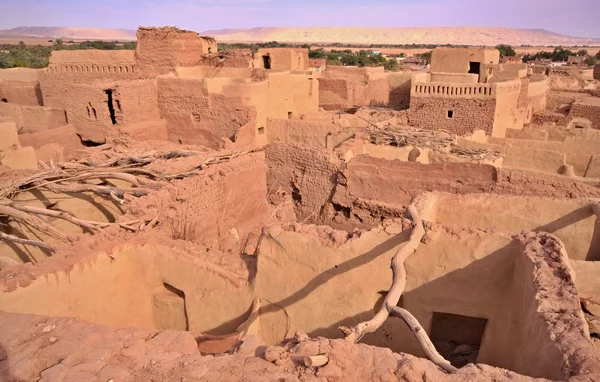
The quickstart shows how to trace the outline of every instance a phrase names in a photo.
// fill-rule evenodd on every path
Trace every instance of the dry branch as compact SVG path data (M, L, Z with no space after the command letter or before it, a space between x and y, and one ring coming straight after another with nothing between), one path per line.
M381 308L371 320L357 324L354 328L339 327L346 335L345 340L355 343L359 341L365 334L374 332L381 327L387 318L392 314L401 317L409 327L420 343L430 360L447 372L454 372L458 369L455 368L436 351L426 333L416 319L407 311L396 306L398 304L406 285L406 271L404 265L405 260L416 251L425 233L423 223L415 207L412 203L407 210L414 223L408 242L401 248L397 252L392 259L391 264L393 279L392 285L385 299Z
M395 306L387 306L391 315L403 319L404 321L413 333L429 359L438 366L449 373L454 373L458 369L451 365L451 363L441 356L427 335L426 332L415 317L408 311L402 308Z
M308 356L304 357L303 362L306 367L319 367L323 366L327 364L329 360L327 356L325 355L317 355L315 356Z
M36 229L45 234L53 237L62 241L67 241L68 239L66 235L46 222L40 218L36 216L26 212L20 211L11 207L10 205L0 205L0 215L4 215L10 217L27 225Z
M388 306L397 306L406 284L406 274L404 262L411 254L415 252L419 244L425 233L422 221L417 212L415 206L411 204L408 208L408 212L413 220L414 225L408 241L393 257L391 266L393 274L393 280L392 285L385 299L382 307L371 320L357 324L349 333L345 339L352 342L358 342L365 334L373 332L380 328L389 316Z
M7 242L12 242L20 244L29 245L37 247L48 250L49 252L54 253L55 249L51 246L45 243L38 241L20 238L15 236L0 232L0 240Z
M68 212L38 207L12 201L13 197L20 192L36 189L46 190L59 194L75 194L87 192L110 198L119 204L125 204L127 195L138 197L147 195L149 189L157 189L170 180L197 175L209 166L227 161L250 152L234 152L218 155L204 159L187 171L173 174L163 174L143 167L157 160L166 160L187 157L202 154L202 151L175 150L164 153L144 153L113 158L105 162L98 163L88 160L70 163L39 162L42 171L21 173L15 172L11 178L6 178L0 188L0 214L21 222L47 235L64 242L70 238L40 217L50 217L64 220L93 232L115 225L133 232L138 232L155 226L159 223L158 217L143 222L113 223L99 222L80 219ZM13 242L45 248L50 250L51 246L37 241L15 237L4 234L0 240ZM117 187L105 184L109 180L121 180L129 183L134 187ZM97 185L93 180L103 181Z

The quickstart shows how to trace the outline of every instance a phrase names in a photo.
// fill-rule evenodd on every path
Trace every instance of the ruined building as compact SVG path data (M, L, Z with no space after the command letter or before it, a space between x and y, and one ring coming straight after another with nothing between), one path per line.
M429 71L387 72L380 68L333 67L309 58L306 49L219 50L215 39L175 28L139 28L137 51L54 51L48 69L0 69L0 377L0 381L236 381L245 380L372 381L418 380L453 381L600 381L600 133L598 81L576 78L578 89L562 90L575 77L532 73L524 63L500 63L496 49L435 49Z

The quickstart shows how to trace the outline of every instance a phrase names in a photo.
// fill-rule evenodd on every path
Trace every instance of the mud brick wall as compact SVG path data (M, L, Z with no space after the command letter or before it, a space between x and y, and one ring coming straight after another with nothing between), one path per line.
M114 66L105 64L95 65L93 64L87 65L81 64L78 68L87 68L87 70L71 71L58 70L67 66L52 67L40 71L39 78L44 105L67 110L72 102L72 96L70 93L73 85L82 84L90 84L100 81L112 82L117 81L127 81L141 78L134 65L126 65Z
M265 155L268 167L267 178L267 189L270 190L268 198L271 203L277 205L284 201L286 196L292 195L296 214L299 221L305 220L308 224L317 222L320 215L327 204L334 188L341 161L334 153L318 148L286 143L271 143L266 148Z
M209 94L203 88L202 80L170 77L159 77L158 82L158 103L161 117L167 121L170 140L187 144L199 144L214 148L219 148L221 141L221 137L233 137L243 126L256 119L256 108L244 105L241 97L229 97L219 94Z
M600 129L600 102L595 105L593 104L576 102L572 104L571 109L569 114L569 118L583 118L587 119L592 122L592 128L596 129Z
M344 79L322 78L318 78L319 84L319 99L320 105L343 105L345 106L349 104L348 95L348 80Z
M551 112L547 111L542 111L534 113L532 121L534 124L541 125L548 123L554 123L559 126L566 126L567 122L567 117L561 114Z
M461 135L472 133L475 129L480 129L485 131L488 136L492 134L496 105L496 99L479 99L457 98L426 97L413 95L410 100L410 108L409 119L412 126L430 130L445 130L451 133ZM448 111L452 111L452 119L448 115Z
M9 103L0 102L0 117L6 117L16 122L17 130L20 134L29 133L33 133L47 130L66 125L67 119L64 110L49 107L17 105Z
M216 53L216 43L214 47L194 32L188 32L176 31L172 28L159 28L155 29L138 29L137 34L137 42L136 57L138 66L142 72L149 74L154 74L165 73L172 70L177 67L194 66L199 65L202 60L203 54L209 53L209 47L212 53Z
M18 104L18 105L41 106L43 105L43 99L39 82L37 81L17 81L1 80L0 78L0 102Z
M158 100L157 80L153 79L150 80L140 80L124 82L120 82L114 87L115 93L113 97L114 106L117 110L122 112L123 120L123 124L131 124L143 121L160 119Z
M517 101L517 107L520 108L527 108L528 104L528 93L530 80L528 79L521 79L521 85L520 90Z
M600 80L600 64L596 64L594 68L593 74L593 78L597 80Z

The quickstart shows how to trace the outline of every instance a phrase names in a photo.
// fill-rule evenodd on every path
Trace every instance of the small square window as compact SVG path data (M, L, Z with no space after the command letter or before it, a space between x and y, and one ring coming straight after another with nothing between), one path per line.
M452 119L454 116L454 111L450 110L448 110L447 113L447 118Z

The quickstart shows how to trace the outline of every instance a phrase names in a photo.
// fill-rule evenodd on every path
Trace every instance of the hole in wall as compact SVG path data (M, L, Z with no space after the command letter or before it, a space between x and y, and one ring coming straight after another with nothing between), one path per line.
M447 113L447 118L452 119L454 116L454 111L450 110L448 110Z
M93 113L95 119L97 119L97 113L95 109L92 105L90 101L88 104L88 115L91 119L91 116L89 112L90 109Z
M259 127L258 130L258 134L260 135L264 135L265 133L265 128L263 127Z
M112 124L115 125L117 122L115 114L115 111L113 103L113 90L111 89L106 89L105 92L107 95L107 103Z
M417 158L419 157L421 153L419 149L417 147L413 147L408 156L408 161L412 162L416 162Z
M479 318L445 313L433 312L431 332L431 340L436 348L444 358L448 359L454 366L459 368L469 363L476 363L478 354L481 345L488 320L483 318Z
M288 114L288 119L293 119L293 112L289 111Z
M7 98L2 98L1 101L5 103L9 103L8 102Z
M77 134L80 140L81 144L87 147L94 147L103 145L105 143L99 143L92 141L88 140L84 140L81 136L82 135Z

